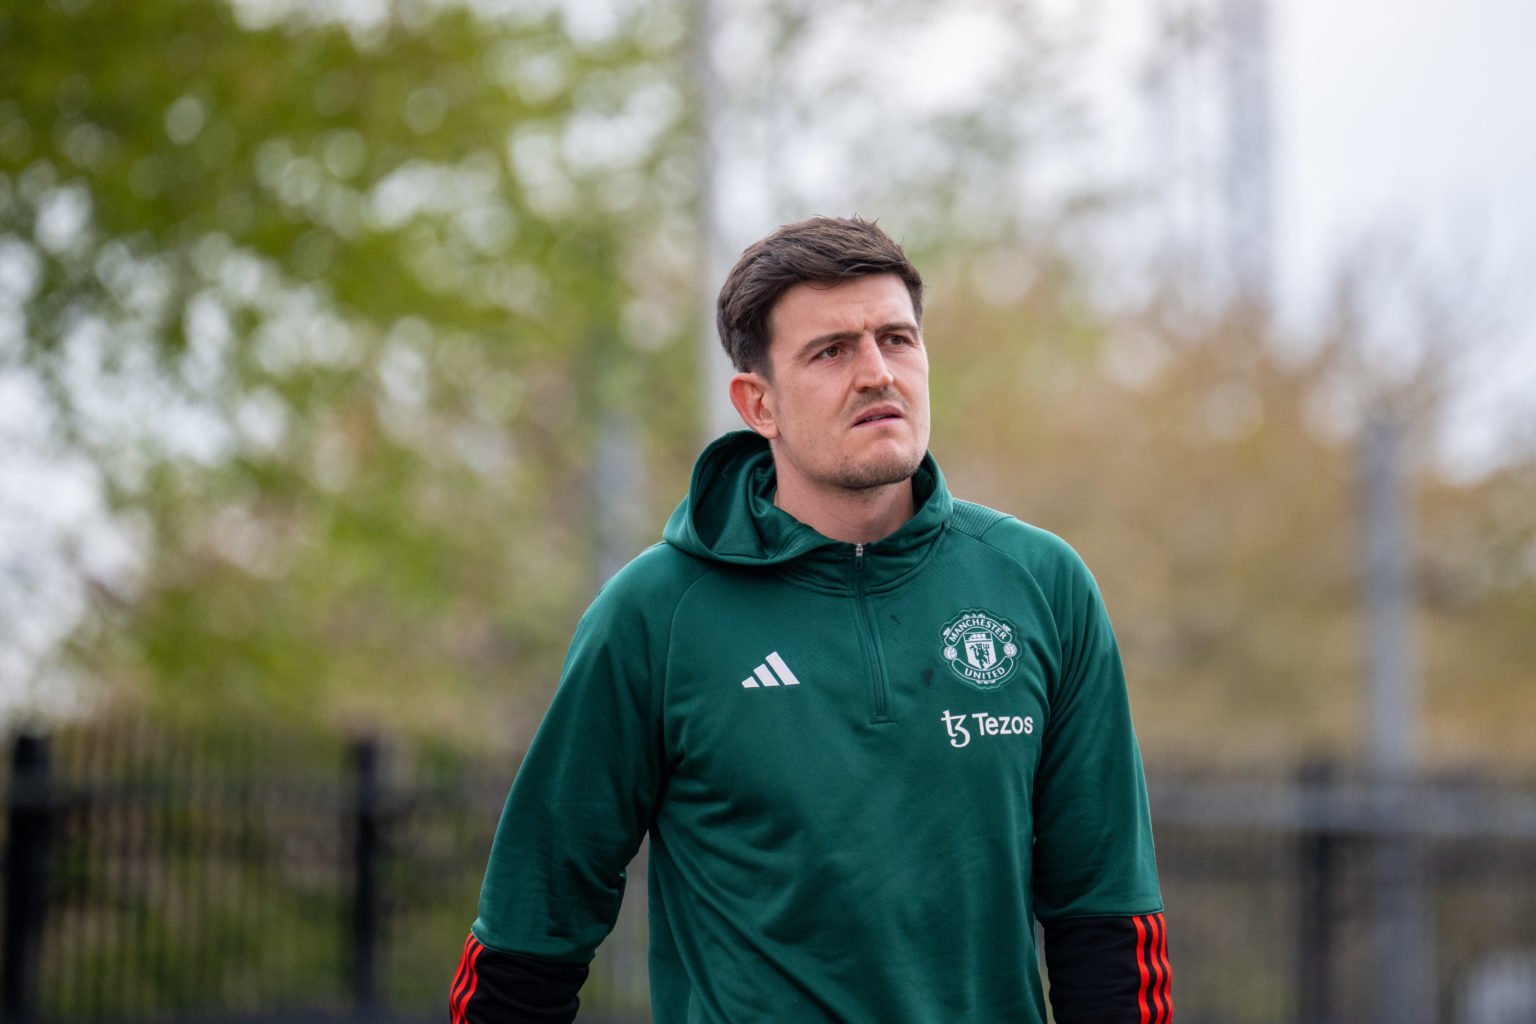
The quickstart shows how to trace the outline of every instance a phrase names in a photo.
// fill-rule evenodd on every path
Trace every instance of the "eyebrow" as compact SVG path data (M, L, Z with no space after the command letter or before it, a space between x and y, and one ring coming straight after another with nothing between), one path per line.
M815 337L802 344L797 352L801 357L813 349L839 342L846 342L855 340L862 335L863 331L837 331ZM873 332L876 336L896 332L907 332L917 336L920 332L916 325L908 321L892 321L876 327Z

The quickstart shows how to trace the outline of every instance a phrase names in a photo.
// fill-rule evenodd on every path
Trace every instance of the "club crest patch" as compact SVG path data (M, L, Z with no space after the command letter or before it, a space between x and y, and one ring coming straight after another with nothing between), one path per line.
M981 690L994 690L1004 685L1016 668L1018 651L1015 626L983 610L975 609L963 612L942 630L943 657L959 677Z

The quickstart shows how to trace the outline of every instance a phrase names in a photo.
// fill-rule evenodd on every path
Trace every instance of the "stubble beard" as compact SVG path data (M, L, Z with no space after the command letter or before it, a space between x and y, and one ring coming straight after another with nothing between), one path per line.
M910 480L921 464L923 452L919 450L913 453L887 455L863 461L845 460L836 467L827 482L840 489L853 492L864 492Z

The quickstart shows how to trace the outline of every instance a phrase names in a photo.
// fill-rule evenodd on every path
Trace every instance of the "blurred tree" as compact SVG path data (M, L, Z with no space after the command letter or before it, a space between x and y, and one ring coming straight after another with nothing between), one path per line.
M107 577L93 570L88 537L69 558L100 585L65 654L93 696L196 719L246 717L416 731L493 744L523 738L547 695L577 613L626 543L598 533L634 529L630 551L651 536L682 488L697 444L694 351L702 256L693 228L701 145L689 59L691 5L497 0L303 4L274 0L147 0L126 10L84 0L53 0L0 12L0 93L0 387L67 473L101 485L137 552L135 570ZM1308 354L1288 356L1262 321L1192 315L1168 292L1145 314L1112 315L1096 293L1099 262L1075 227L1114 205L1072 154L1091 131L1069 81L1074 43L1022 0L974 0L949 13L905 0L838 5L759 0L720 9L721 182L749 233L813 212L876 214L910 246L933 285L926 331L934 351L935 449L960 491L1063 533L1099 571L1123 638L1148 753L1274 762L1357 744L1360 682L1354 463L1338 414L1377 362L1348 316ZM1529 763L1517 726L1529 714L1531 461L1472 485L1424 477L1423 582L1430 754L1438 761ZM0 575L0 609L70 618L37 600L38 586L8 565ZM1441 363L1425 360L1393 386L1432 417ZM938 89L926 71L958 48L968 73ZM11 648L21 619L0 614L0 651Z
M1083 285L1071 271L1042 253L1029 263L1031 284L1022 301L997 302L973 286L936 303L925 328L935 354L935 449L956 490L1060 533L1082 552L1101 582L1123 646L1143 748L1153 766L1287 768L1312 755L1358 760L1366 742L1356 410L1364 399L1392 399L1414 417L1416 576L1426 767L1529 773L1536 765L1524 724L1536 716L1536 629L1536 490L1536 455L1528 448L1497 473L1470 482L1447 479L1431 456L1439 375L1433 358L1396 377L1362 365L1362 324L1350 316L1304 352L1285 342L1259 317L1197 317L1169 295L1137 317L1105 319L1081 299ZM1464 344L1443 320L1439 353Z
M674 4L584 15L548 4L307 4L152 1L130 7L75 1L9 7L0 24L0 80L0 275L11 282L1 373L43 384L56 442L97 466L114 507L149 524L138 578L115 595L104 591L72 645L75 662L117 695L193 716L261 715L495 735L532 681L552 680L591 573L591 465L600 408L645 411L643 439L668 452L688 429L689 363L674 341L689 326L668 294L686 294L695 276L686 216L694 185L680 60L686 25Z
M688 49L694 5L402 0L376 4L150 0L125 13L88 0L58 0L0 14L0 40L16 59L0 75L0 338L0 371L43 395L45 444L98 481L137 546L139 564L109 580L74 554L75 571L99 579L94 601L67 652L90 692L193 717L249 714L495 736L548 693L575 615L625 543L593 538L644 522L649 535L685 483L696 416L691 353L675 343L695 317L701 253L691 228L700 165ZM1048 120L1067 131L1054 55L1029 2L977 0L949 21L906 0L874 0L833 11L788 0L767 0L726 11L715 59L723 66L726 164L758 173L735 193L767 192L767 223L811 212L899 210L886 223L926 260L997 244L1037 211L1062 209L1012 187ZM872 45L928 64L946 57L930 41L988 43L966 88L935 96L917 76L901 85L868 61Z

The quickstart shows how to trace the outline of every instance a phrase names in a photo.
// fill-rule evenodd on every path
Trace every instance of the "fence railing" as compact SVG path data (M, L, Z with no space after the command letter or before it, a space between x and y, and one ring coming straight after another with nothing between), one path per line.
M1536 1024L1536 791L1469 782L1374 785L1313 767L1291 781L1249 783L1156 779L1149 782L1180 1022L1323 1024ZM1400 987L1413 998L1394 998Z
M448 749L243 734L190 736L149 728L67 729L50 738L18 736L11 745L4 825L3 1020L17 1024L114 1024L143 1021L443 1021L453 966L475 906L481 873L516 759L468 757ZM1413 984L1421 1024L1530 1024L1536 1020L1536 792L1478 784L1377 787L1312 771L1299 779L1257 783L1153 778L1151 793L1181 1024L1386 1024L1382 986ZM617 928L601 950L583 994L583 1023L648 1021L643 850Z

